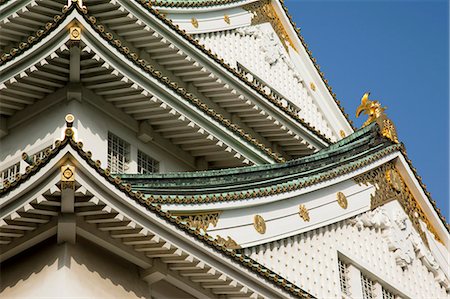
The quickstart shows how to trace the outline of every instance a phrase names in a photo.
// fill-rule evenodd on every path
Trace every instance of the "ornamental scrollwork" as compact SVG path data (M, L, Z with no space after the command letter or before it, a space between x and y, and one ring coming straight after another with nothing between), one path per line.
M262 1L250 3L243 6L242 8L252 14L251 25L256 25L269 22L278 36L287 52L288 50L288 44L297 51L293 43L281 22L279 18L269 0L262 0Z
M228 235L227 239L220 237L222 236L217 235L216 240L216 241L218 244L223 246L229 249L238 249L242 247Z
M205 233L206 232L211 224L214 228L217 225L221 211L217 211L215 212L211 212L191 214L188 214L172 212L173 215L176 216L181 220L187 222L188 226L196 228L198 230L202 229Z
M405 213L400 206L394 206L387 209L380 207L357 216L353 219L349 219L348 222L359 230L365 228L374 229L380 231L388 246L389 251L393 252L396 264L404 269L412 265L415 259L420 260L425 267L434 275L436 281L447 290L450 288L450 283L443 270L438 263L424 241L419 235L413 227L413 223Z
M398 200L411 221L414 227L426 244L428 244L425 234L420 225L419 219L421 220L426 224L428 229L435 237L435 239L442 243L436 231L426 216L420 205L414 197L392 162L390 162L379 166L379 167L356 177L354 179L358 184L371 185L375 186L375 192L371 196L371 209L373 210L393 200Z

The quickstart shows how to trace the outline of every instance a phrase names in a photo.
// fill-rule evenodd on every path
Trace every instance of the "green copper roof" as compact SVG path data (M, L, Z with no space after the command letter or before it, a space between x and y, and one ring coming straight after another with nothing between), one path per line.
M122 181L131 185L133 190L137 190L145 194L168 196L189 196L202 197L202 195L216 195L228 193L261 191L277 188L282 188L317 180L325 174L329 177L336 176L346 169L354 169L366 164L382 153L386 154L391 151L398 150L400 146L380 136L377 124L373 124L358 131L344 139L315 154L280 164L266 165L207 171L194 172L137 175L121 174Z
M243 0L150 0L151 3L156 6L175 7L198 7L211 6L228 4L240 2L243 2Z

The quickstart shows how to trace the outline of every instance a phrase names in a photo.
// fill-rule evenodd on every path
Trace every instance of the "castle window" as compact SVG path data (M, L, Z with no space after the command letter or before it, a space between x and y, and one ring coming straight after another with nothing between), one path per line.
M19 173L20 169L20 162L19 162L15 164L6 169L1 172L0 183L0 188L3 188L6 182L9 181L14 181L15 179L16 174Z
M382 299L395 299L395 295L384 287L382 287Z
M130 160L130 144L125 141L112 133L108 132L108 166L112 174L113 173L125 173L128 168L128 163Z
M374 282L367 277L365 275L361 274L361 280L363 296L363 299L372 299L376 297L374 293Z
M343 261L339 259L338 262L339 271L340 285L343 296L344 295L350 296L350 290L348 272L348 265L343 262Z
M142 174L155 173L159 172L159 162L146 154L139 150L138 151L138 173Z

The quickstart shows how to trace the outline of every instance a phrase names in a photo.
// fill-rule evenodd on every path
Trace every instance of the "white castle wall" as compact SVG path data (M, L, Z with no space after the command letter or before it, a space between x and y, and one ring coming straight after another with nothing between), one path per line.
M25 152L31 155L43 149L47 146L54 144L56 140L64 138L64 129L66 125L64 119L66 114L71 113L75 116L75 121L73 126L75 131L75 139L84 143L84 149L92 152L92 159L102 161L102 167L107 167L107 137L109 131L130 143L131 149L131 159L129 173L137 172L137 149L139 149L160 162L160 172L182 171L193 170L157 146L151 143L144 143L136 137L136 133L121 124L116 120L105 114L101 111L85 102L70 101L61 103L48 109L42 114L30 120L11 130L7 136L3 137L1 141L0 164L0 170L3 170L17 162L21 161L21 154ZM22 161L21 167L23 172L27 164Z
M342 298L340 286L338 267L338 256L351 264L360 271L380 284L400 295L400 298L450 298L446 290L449 286L448 279L418 235L411 227L411 223L402 210L397 201L393 201L375 213L370 211L356 217L353 223L349 220L338 222L334 224L281 240L249 248L244 250L250 257L272 269L319 298ZM362 291L353 289L353 297L358 298ZM447 267L444 271L448 270L449 261L447 255Z
M131 298L147 299L172 298L190 298L191 296L165 281L161 281L150 286L147 282L141 279L139 268L119 257L77 236L77 244L73 245L66 243L57 246L56 240L51 239L1 264L0 298Z
M301 109L299 115L303 119L310 123L327 136L335 140L332 130L324 117L322 112L315 101L314 92L310 87L310 82L305 82L295 66L289 55L281 44L278 37L269 23L257 25L230 30L198 34L194 36L207 48L218 54L222 58L233 67L237 68L237 61L264 81L294 104ZM291 49L292 51L291 55L299 55Z

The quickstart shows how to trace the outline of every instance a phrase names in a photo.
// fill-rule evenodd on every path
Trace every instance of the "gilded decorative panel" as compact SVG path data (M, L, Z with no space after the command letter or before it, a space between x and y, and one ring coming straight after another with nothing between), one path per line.
M434 234L436 240L441 241L435 229L429 221L420 205L412 194L392 162L388 162L375 169L355 177L355 181L360 184L369 185L373 185L375 188L375 192L371 196L371 208L372 210L393 200L398 200L402 206L405 212L409 217L413 225L424 241L428 245L425 234L420 226L419 219L423 221L426 224L429 231Z

